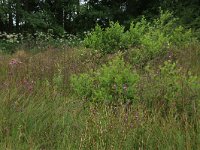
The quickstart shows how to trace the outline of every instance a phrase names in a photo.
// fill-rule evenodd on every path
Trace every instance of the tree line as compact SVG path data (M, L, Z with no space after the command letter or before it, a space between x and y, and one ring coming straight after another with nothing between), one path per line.
M107 26L110 21L117 21L124 25L128 24L133 20L137 18L142 15L146 15L146 16L151 18L159 14L159 8L174 11L175 14L182 18L182 23L196 28L200 28L200 0L150 0L152 1L146 0L0 0L0 31L3 32L14 33L12 32L21 33L27 32L29 33L33 33L37 31L41 31L45 32L52 29L55 34L60 34L64 32L71 33L77 33L89 30L94 27L97 23L103 26Z

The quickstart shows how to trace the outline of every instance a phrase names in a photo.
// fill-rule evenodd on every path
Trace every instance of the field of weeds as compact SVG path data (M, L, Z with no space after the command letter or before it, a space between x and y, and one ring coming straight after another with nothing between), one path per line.
M115 58L115 55L99 56L99 54L93 55L85 52L86 49L79 50L70 48L60 51L49 49L44 52L33 54L21 50L11 55L0 55L0 103L1 107L0 112L0 149L198 149L200 142L199 107L196 106L199 102L198 91L188 91L188 87L184 87L181 91L183 95L170 95L173 90L166 94L158 94L166 90L170 90L164 85L171 86L169 85L160 81L165 80L167 76L159 74L159 78L153 78L154 75L139 68L138 71L141 77L138 87L138 102L131 105L127 108L127 104L112 105L108 104L93 104L74 96L70 81L70 76L81 73L100 68L102 63L106 63ZM191 56L185 49L185 53L181 52L173 57L180 62L176 65L180 68L184 68L181 73L185 73L190 68L196 75L199 70L198 55ZM175 110L175 103L170 104L169 107L164 107L166 96L174 100L180 100L179 106L181 110ZM149 106L152 104L144 102L149 100L155 101L154 106ZM191 48L199 53L199 47ZM151 65L159 64L156 59ZM191 106L187 102L194 99ZM128 58L127 53L120 57ZM159 70L158 67L154 66L155 70ZM192 108L185 109L187 106ZM183 61L187 58L187 62Z
M74 38L70 41L60 39L48 38L52 40L41 40L46 37L44 33L42 38L29 40L21 43L17 42L13 45L5 40L1 41L4 46L0 52L0 149L17 150L35 149L46 150L64 149L74 150L78 149L117 150L175 149L192 149L197 150L200 146L200 44L192 31L176 25L171 13L162 13L160 17L152 22L147 22L144 18L139 22L130 25L130 29L125 31L123 26L118 23L111 22L109 27L102 29L99 25L81 41Z

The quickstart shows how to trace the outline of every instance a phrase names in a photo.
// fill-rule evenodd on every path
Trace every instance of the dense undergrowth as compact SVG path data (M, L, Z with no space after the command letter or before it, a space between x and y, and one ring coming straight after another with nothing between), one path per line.
M161 17L150 22L143 18L140 22L132 23L129 30L124 31L124 28L117 23L111 23L110 28L102 29L98 26L89 34L85 38L83 44L88 48L84 48L76 39L63 41L59 38L60 43L51 36L39 35L42 37L33 43L30 42L18 43L17 51L12 54L5 54L5 51L13 49L4 45L0 59L0 149L117 149L198 149L200 146L200 91L200 43L196 39L192 30L188 30L176 24L176 21L170 12L165 13L161 12ZM33 50L26 51L29 47Z

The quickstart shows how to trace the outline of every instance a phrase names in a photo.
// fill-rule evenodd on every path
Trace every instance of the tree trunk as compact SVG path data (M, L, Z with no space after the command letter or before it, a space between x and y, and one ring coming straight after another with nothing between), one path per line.
M8 3L9 13L9 20L8 27L9 25L8 29L9 27L8 32L10 33L14 31L12 31L13 29L13 19L12 6L11 2Z
M20 17L19 14L20 16L19 11L20 9L19 4L20 6L19 1L17 1L16 4L16 31L19 32L19 21Z
M5 31L4 26L4 24L2 18L0 18L0 32L4 32Z

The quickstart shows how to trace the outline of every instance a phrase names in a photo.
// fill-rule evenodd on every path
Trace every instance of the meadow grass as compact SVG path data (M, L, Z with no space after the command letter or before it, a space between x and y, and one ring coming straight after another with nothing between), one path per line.
M178 114L171 112L165 116L159 110L159 104L154 110L150 109L143 103L144 99L139 103L132 105L127 109L124 104L116 105L95 104L87 102L74 96L70 84L70 78L72 74L77 74L97 69L103 64L112 59L113 55L100 56L99 54L90 53L90 50L67 48L63 50L49 49L43 52L34 54L21 50L11 55L0 55L0 149L9 149L7 150L22 149L53 149L86 149L107 149L111 150L138 149L181 149L192 149L197 150L200 146L200 129L199 110L194 110L194 115L189 115L185 112ZM158 64L162 64L164 61L169 59L178 61L178 66L182 67L186 73L189 69L194 75L199 75L200 61L199 63L200 53L200 49L199 45L191 45L187 47L177 50L172 50L172 54L159 58L153 60L149 63L156 70ZM122 55L129 60L129 51ZM136 67L141 74L142 80L144 71ZM145 77L140 84L145 84Z

